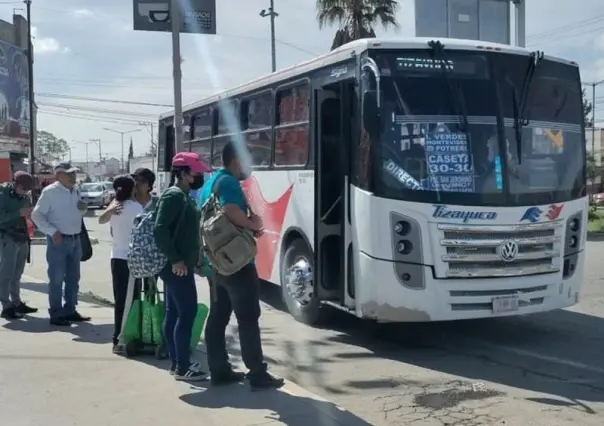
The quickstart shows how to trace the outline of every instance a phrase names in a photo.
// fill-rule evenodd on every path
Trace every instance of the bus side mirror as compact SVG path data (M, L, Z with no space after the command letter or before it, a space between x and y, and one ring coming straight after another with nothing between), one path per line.
M380 129L380 121L378 104L377 91L373 90L364 91L362 103L363 125L366 131L372 136L378 136Z

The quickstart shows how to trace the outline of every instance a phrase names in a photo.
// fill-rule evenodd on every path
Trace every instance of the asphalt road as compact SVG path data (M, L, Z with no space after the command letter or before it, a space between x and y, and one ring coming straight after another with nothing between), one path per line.
M314 329L295 322L283 309L276 290L266 287L262 327L266 356L275 372L353 412L376 426L422 425L473 426L477 425L538 426L574 425L599 426L604 423L604 242L588 242L586 276L580 304L574 308L541 315L495 320L466 321L447 323L383 326L380 339L363 333L362 322L345 314L337 314L328 329ZM91 235L99 239L93 259L83 264L81 289L111 300L108 227L99 227L92 217L88 222ZM46 279L44 247L33 247L33 263L25 269L28 276ZM235 357L239 355L234 324L232 325L231 352ZM206 285L201 279L198 286L201 300L208 300Z

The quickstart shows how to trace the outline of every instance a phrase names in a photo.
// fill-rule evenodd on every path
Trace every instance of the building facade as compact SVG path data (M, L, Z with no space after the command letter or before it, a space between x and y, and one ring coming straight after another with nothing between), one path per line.
M30 98L29 87L28 46L28 34L27 21L23 16L14 14L12 23L0 19L0 152L8 153L11 161L12 170L20 170L24 169L25 160L29 154L29 147L30 131L35 132L35 116L30 118L29 107Z

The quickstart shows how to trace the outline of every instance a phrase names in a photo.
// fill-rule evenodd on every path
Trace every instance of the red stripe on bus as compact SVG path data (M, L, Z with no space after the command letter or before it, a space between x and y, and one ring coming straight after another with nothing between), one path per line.
M252 211L263 219L264 227L266 232L257 241L258 252L256 258L256 265L259 277L268 281L271 277L276 256L286 211L293 189L293 184L276 200L272 202L268 202L264 197L260 189L260 185L255 177L251 177L242 183L243 188Z

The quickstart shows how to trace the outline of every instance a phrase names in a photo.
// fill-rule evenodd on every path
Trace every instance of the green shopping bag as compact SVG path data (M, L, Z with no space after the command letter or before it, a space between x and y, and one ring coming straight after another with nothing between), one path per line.
M149 279L149 286L150 290L151 301L148 308L152 326L151 329L152 339L152 343L159 346L164 344L163 331L163 324L165 316L165 305L164 301L161 301L159 297L159 292L157 286L157 282L155 277Z
M209 309L207 305L200 303L198 305L197 312L193 326L192 330L191 341L191 348L195 349L200 341L203 330L209 311Z
M133 341L141 339L141 330L140 326L141 314L141 310L142 300L133 300L132 304L128 313L125 324L123 325L122 338L125 345Z

